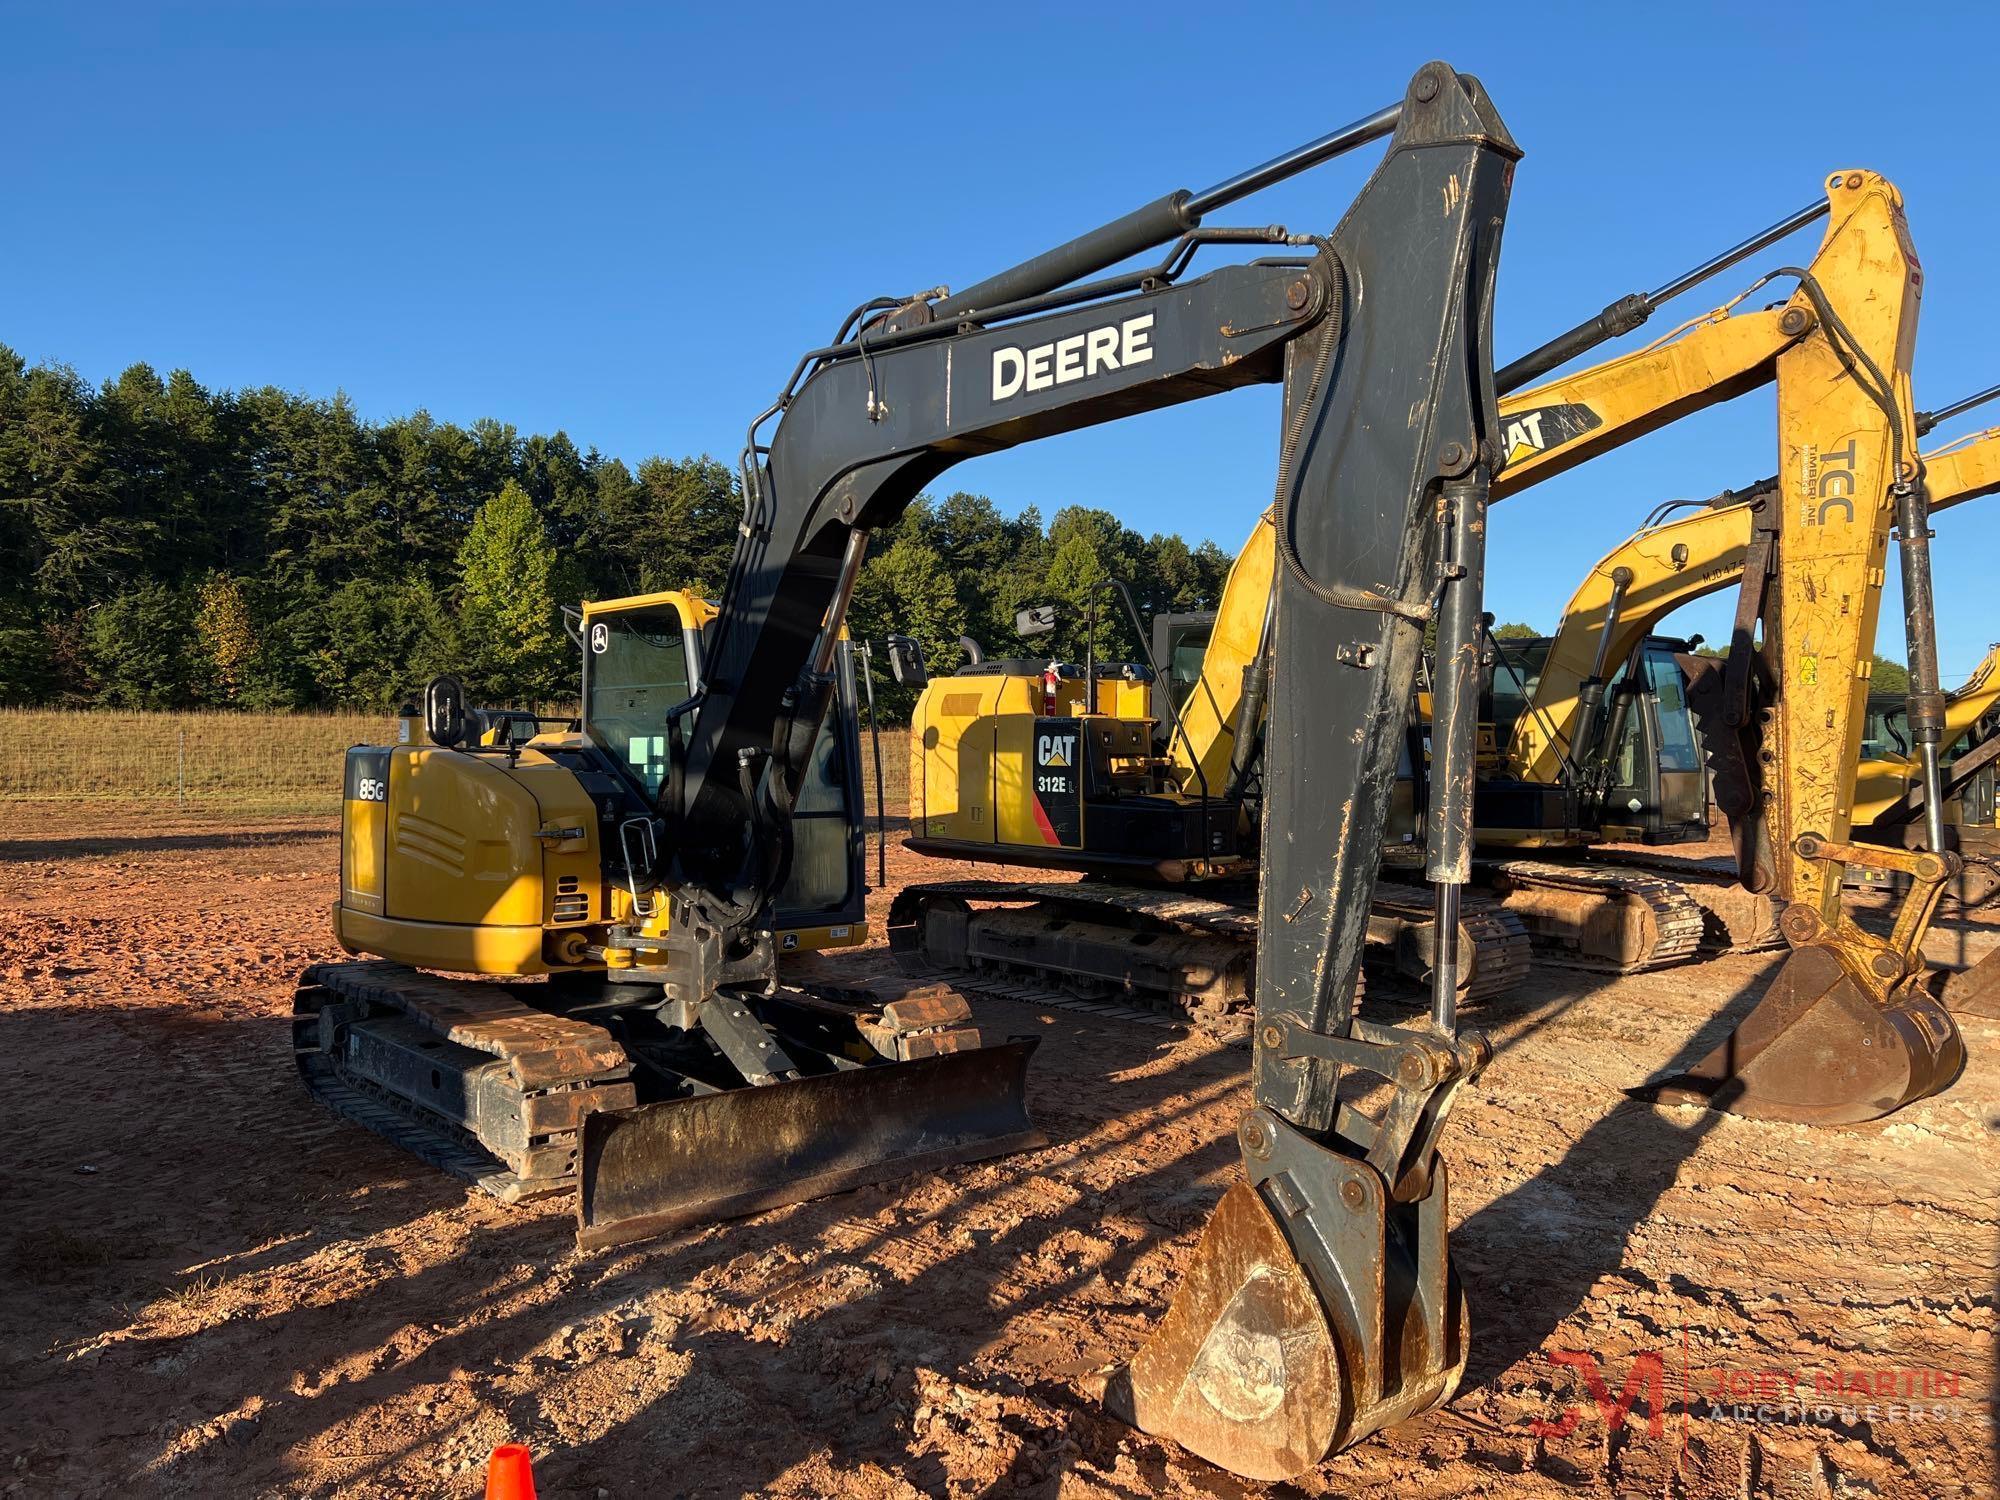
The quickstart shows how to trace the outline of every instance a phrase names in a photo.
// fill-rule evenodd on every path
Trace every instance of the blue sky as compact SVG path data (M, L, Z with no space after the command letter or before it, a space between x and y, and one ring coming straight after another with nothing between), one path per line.
M1927 280L1915 381L1922 408L2000 380L1990 272L2000 201L1991 189L1992 13L1982 8L1815 6L1811 17L1742 7L1209 5L415 6L350 4L0 6L0 85L16 140L0 202L0 341L99 380L140 359L222 388L269 383L320 395L344 389L367 416L495 417L627 457L707 451L729 458L794 362L864 296L970 282L1176 187L1200 188L1397 97L1415 66L1434 55L1482 77L1527 155L1517 178L1501 275L1498 344L1516 354L1629 290L1646 289L1809 201L1833 167L1871 166L1901 185ZM946 480L1017 507L1101 504L1137 527L1237 543L1267 500L1275 468L1276 394L1262 389L968 463ZM1754 480L1776 469L1771 399L1754 393L1537 488L1495 512L1488 601L1500 616L1551 628L1575 579L1655 503ZM1947 685L1966 674L2000 627L1987 595L2000 527L1999 499L1939 518L1940 623ZM1329 229L1374 159L1366 152L1224 212L1225 221ZM1685 317L1741 288L1775 251L1673 308ZM1725 634L1726 600L1677 616L1677 628ZM1900 657L1893 574L1883 647Z

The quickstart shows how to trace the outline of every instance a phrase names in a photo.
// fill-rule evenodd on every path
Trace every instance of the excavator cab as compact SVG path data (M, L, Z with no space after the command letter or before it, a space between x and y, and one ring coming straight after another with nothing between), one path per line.
M676 710L684 710L699 682L704 631L715 614L713 604L681 590L585 604L578 633L584 648L579 730L617 764L649 806L658 802L670 771L669 741ZM852 946L867 940L864 820L856 663L852 647L843 640L835 656L833 701L814 746L794 816L792 869L776 901L775 926L780 952L807 952Z
M1158 725L1169 726L1192 694L1200 690L1206 652L1218 615L1214 609L1184 611L1159 611L1151 619L1151 654L1158 674L1153 685L1152 715Z
M1580 797L1554 799L1574 807L1572 832L1588 841L1667 845L1707 840L1708 784L1678 656L1691 649L1689 641L1651 635L1640 642L1606 687L1603 712L1581 722L1590 738L1571 748L1570 759L1583 782ZM1495 640L1490 719L1502 756L1518 725L1533 718L1536 690L1554 638ZM1497 843L1546 840L1546 820L1523 813L1562 791L1497 774L1482 782L1478 816L1482 840Z

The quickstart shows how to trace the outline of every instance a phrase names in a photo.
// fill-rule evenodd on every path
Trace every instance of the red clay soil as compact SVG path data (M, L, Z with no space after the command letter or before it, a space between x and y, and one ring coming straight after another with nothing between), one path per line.
M0 814L0 1141L8 1166L0 1254L0 1494L475 1496L493 1444L529 1443L543 1496L1142 1496L1146 1495L1936 1497L2000 1494L1993 1432L2000 1024L1967 1018L1968 1072L1946 1093L1869 1127L1815 1131L1629 1102L1620 1090L1701 1049L1753 1000L1774 960L1743 956L1617 981L1553 970L1477 1016L1499 1051L1450 1124L1455 1250L1473 1301L1473 1366L1453 1404L1358 1446L1292 1486L1253 1486L1104 1418L1080 1392L1091 1369L1134 1350L1167 1303L1209 1210L1237 1170L1229 1133L1246 1094L1246 1054L1213 1040L996 1001L977 1005L989 1032L1039 1035L1032 1097L1047 1149L685 1233L650 1247L579 1257L563 1209L510 1209L479 1198L314 1104L291 1073L285 1016L296 971L327 956L336 843L325 819L227 826L18 806ZM891 883L953 872L899 854ZM879 949L838 961L854 977L886 971ZM1382 985L1368 1003L1390 1017L1413 1002Z

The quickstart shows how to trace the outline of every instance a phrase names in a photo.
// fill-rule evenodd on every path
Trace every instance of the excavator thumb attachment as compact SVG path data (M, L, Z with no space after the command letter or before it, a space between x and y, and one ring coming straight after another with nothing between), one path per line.
M736 1217L917 1173L1041 1146L1047 1139L1028 1119L1025 1096L1026 1066L1037 1041L1033 1038L664 1101L630 1110L594 1112L584 1118L577 1243L583 1250L623 1244L701 1221Z
M1247 1478L1288 1480L1375 1431L1447 1400L1456 1388L1470 1351L1465 1298L1448 1263L1446 1171L1442 1159L1433 1157L1423 1198L1397 1203L1374 1166L1319 1145L1266 1108L1248 1111L1238 1129L1251 1179L1228 1190L1209 1221L1182 1285L1157 1330L1130 1362L1109 1375L1103 1398L1110 1413Z
M1634 1092L1665 1103L1693 1103L1746 1117L1814 1124L1845 1124L1876 1119L1948 1085L1964 1064L1964 1045L1946 1009L1916 980L1904 983L1884 1002L1875 1001L1828 947L1809 943L1789 955L1767 994L1721 1045L1688 1071Z

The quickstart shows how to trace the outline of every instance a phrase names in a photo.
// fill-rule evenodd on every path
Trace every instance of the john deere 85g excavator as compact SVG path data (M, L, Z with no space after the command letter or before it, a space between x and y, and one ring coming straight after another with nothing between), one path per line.
M653 1099L706 1100L739 1085L802 1080L798 1086L730 1094L739 1124L811 1118L815 1108L846 1108L841 1078L865 1063L894 1062L873 1098L903 1107L861 1144L832 1141L809 1173L895 1171L908 1154L979 1153L1032 1139L1021 1094L1024 1052L979 1048L962 1003L929 996L867 1006L850 997L800 991L772 1004L768 1033L721 1008L675 1011L681 979L661 962L673 916L658 887L657 807L668 771L673 716L703 681L705 632L716 612L701 598L675 591L584 605L575 632L584 653L578 724L546 732L530 713L469 709L455 680L440 678L402 715L399 742L346 752L341 893L332 916L340 944L379 961L314 966L295 999L295 1056L308 1085L330 1103L506 1201L576 1188L583 1113ZM843 642L831 658L832 704L800 779L785 871L754 947L806 951L852 944L865 929L854 664ZM784 1195L800 1175L775 1138L762 1162L740 1155L712 1172L681 1175L675 1207L692 1217L757 1193ZM436 972L495 976L497 983L439 979Z
M1024 759L1028 741L1005 733L1022 708L954 678L921 707L913 743L913 785L922 787L914 847L931 853L1152 877L1170 886L962 881L904 889L890 917L898 945L936 967L1034 968L1150 991L1199 1012L1239 1008L1250 983L1244 903L1226 890L1171 889L1192 880L1241 878L1251 865L1240 833L1255 811L1255 741L1234 728L1260 724L1270 582L1288 561L1282 527L1260 528L1233 571L1223 614L1267 623L1233 631L1173 729L1169 759L1148 761L1145 725L1086 711L1049 738L1037 718L1033 777L1007 763ZM1858 458L1871 445L1917 471L1907 379L1919 280L1895 188L1872 173L1834 173L1825 199L1651 296L1627 300L1500 373L1501 381L1532 379L1635 320L1659 301L1821 215L1831 218L1812 267L1776 270L1799 288L1787 301L1753 313L1734 312L1746 294L1649 348L1503 401L1510 461L1494 485L1496 499L1683 414L1769 381L1778 385L1784 504L1800 472L1802 435L1838 418L1855 451L1828 481L1836 544L1764 551L1807 609L1821 577L1850 587L1838 612L1815 631L1814 682L1841 672L1842 694L1871 646L1881 576L1850 560L1887 550L1891 478L1886 457ZM1923 967L1901 934L1893 954L1870 950L1861 961L1878 974L1872 1001L1886 1013L1922 1015L1906 1039L1874 1053L1906 1067L1901 1088L1858 1078L1804 1030L1780 1055L1797 1074L1798 1090L1739 1089L1725 1098L1746 1112L1804 1110L1803 1098L1821 1099L1828 1119L1850 1109L1878 1113L1941 1084L1956 1068L1955 1036L1907 979ZM1642 907L1644 941L1635 955L1623 922L1607 925L1622 968L1693 953L1705 929L1701 909L1672 882L1642 870L1511 864L1507 883L1539 925L1592 936L1590 913L1615 901ZM1903 553L1913 575L1912 681L1921 681L1929 641L1928 556L1920 539ZM1846 748L1850 777L1860 728L1843 706L1802 691L1791 701L1837 731L1818 753ZM1765 789L1796 801L1808 822L1846 834L1846 808L1800 779ZM1838 1040L1858 1052L1879 1040L1855 1022ZM1010 802L1040 805L1036 822L1007 815ZM1089 709L1102 707L1094 681L1076 693ZM1066 764L1051 769L1045 751L1054 746ZM1918 937L1929 908L1911 908ZM1553 827L1578 826L1572 808Z
M1224 1195L1166 1320L1105 1391L1112 1411L1245 1476L1278 1479L1449 1396L1465 1365L1469 1324L1448 1251L1447 1171L1436 1147L1454 1094L1490 1051L1457 1025L1454 956L1444 944L1430 1014L1397 1027L1361 1019L1353 1004L1383 818L1426 625L1435 620L1445 670L1437 687L1431 872L1446 933L1466 877L1485 501L1502 449L1489 355L1493 281L1516 149L1477 82L1435 62L1418 71L1401 102L1200 193L1176 192L966 291L870 300L800 363L745 448L746 510L730 573L679 702L665 685L636 707L661 744L657 786L598 744L489 753L454 739L450 703L430 704L432 747L350 767L348 857L375 847L368 819L429 854L428 877L476 903L528 882L546 903L583 893L593 919L577 942L538 907L512 950L550 981L502 988L383 963L322 966L309 976L298 1042L335 1076L326 1095L392 1135L413 1123L449 1142L451 1110L517 1109L521 1136L579 1135L580 1239L587 1247L1016 1145L1033 1137L1017 1105L1025 1045L964 1047L963 1027L794 991L778 982L769 933L834 676L839 634L871 530L894 520L928 481L967 457L1241 387L1283 382L1278 506L1289 562L1274 591L1269 778L1251 1104L1236 1131L1248 1175ZM1384 136L1387 155L1328 234L1206 227L1203 218L1257 189ZM369 898L358 870L343 878L343 930L387 958L425 958L346 924ZM1264 244L1267 256L1190 278L1188 260L1212 244ZM1378 1116L1336 1096L1348 1070L1387 1085ZM601 973L578 1003L557 979L575 969ZM1164 245L1165 259L1138 272L1101 272Z

